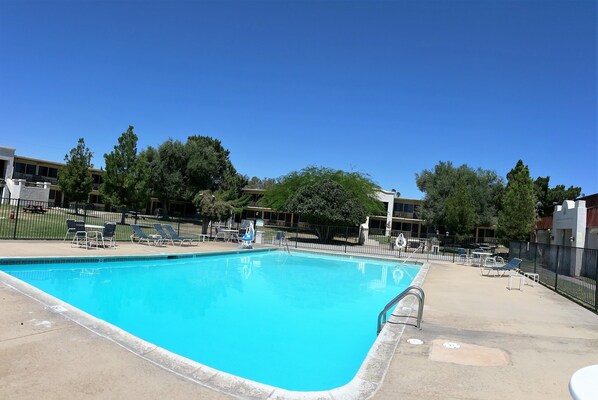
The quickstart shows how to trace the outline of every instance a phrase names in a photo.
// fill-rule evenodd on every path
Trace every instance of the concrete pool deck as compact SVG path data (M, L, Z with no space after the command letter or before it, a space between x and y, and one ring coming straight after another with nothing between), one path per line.
M523 292L506 290L507 278L482 277L476 268L444 262L433 262L425 281L426 303L421 331L407 326L381 386L372 398L377 400L396 399L569 399L567 385L573 372L585 366L598 363L598 316L542 286L525 286ZM166 370L46 308L38 302L0 283L0 397L13 399L106 398L232 399L232 397L205 387ZM0 241L0 254L5 257L122 255L231 250L237 248L235 244L207 242L198 246L158 248L122 243L116 249L90 250L71 248L68 242L20 241ZM424 344L410 345L407 339L420 339ZM446 348L444 343L457 343L459 348Z

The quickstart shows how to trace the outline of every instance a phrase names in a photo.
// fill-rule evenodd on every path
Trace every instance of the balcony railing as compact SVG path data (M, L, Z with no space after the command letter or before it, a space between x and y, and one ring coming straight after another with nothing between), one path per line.
M13 179L24 179L28 182L49 182L52 184L56 185L58 184L58 180L57 178L49 177L39 175L29 174L17 172L13 173Z
M401 218L416 219L417 219L417 217L415 213L411 212L399 212L395 211L394 213L393 211L393 217Z

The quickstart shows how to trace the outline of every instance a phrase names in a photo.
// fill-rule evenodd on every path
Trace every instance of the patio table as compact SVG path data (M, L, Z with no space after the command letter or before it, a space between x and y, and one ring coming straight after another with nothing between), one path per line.
M574 400L590 400L595 399L598 392L598 364L585 367L578 370L571 377L569 385L569 392Z
M471 255L478 255L479 257L479 264L480 266L483 265L486 258L486 257L491 256L492 256L492 253L486 252L475 251L471 253L473 254ZM476 257L474 257L472 261L473 262L477 261L476 260Z

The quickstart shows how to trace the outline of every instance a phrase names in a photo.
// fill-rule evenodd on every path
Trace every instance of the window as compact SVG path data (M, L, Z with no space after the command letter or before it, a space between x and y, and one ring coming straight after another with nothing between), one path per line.
M29 174L33 175L36 174L36 166L31 164L26 164L26 173Z
M404 212L409 213L413 213L414 209L414 205L412 204L404 204Z
M47 177L48 175L48 167L42 166L40 166L38 170L38 174L41 176Z
M19 173L25 173L26 169L26 164L18 162L16 164L15 162L14 172Z
M58 172L57 168L48 168L48 175L46 176L53 178L57 178L57 174Z

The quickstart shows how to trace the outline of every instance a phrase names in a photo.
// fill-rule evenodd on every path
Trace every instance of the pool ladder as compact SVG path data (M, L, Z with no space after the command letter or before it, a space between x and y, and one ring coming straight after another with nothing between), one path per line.
M387 313L390 309L404 298L410 295L415 296L418 301L418 310L417 321L415 326L419 329L421 329L421 323L423 315L423 311L425 296L425 294L422 288L418 286L410 286L389 302L380 313L378 317L377 334L380 333L384 325L387 321ZM413 318L415 317L409 316L399 316L406 318Z

